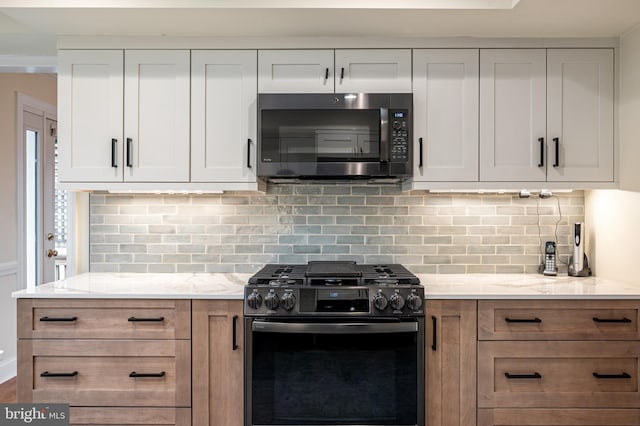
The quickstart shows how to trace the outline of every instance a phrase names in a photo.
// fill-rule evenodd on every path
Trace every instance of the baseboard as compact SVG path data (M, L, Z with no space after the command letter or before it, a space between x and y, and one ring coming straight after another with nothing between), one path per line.
M13 358L2 361L0 361L0 383L4 383L6 381L16 376L17 372L17 358L13 356Z
M8 276L9 275L13 275L17 273L17 262L13 261L15 262L0 262L0 277Z

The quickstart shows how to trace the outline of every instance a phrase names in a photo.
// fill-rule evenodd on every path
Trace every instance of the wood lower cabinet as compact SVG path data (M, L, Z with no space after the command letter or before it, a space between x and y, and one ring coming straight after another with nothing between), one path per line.
M476 300L428 300L426 304L426 346L425 350L426 368L426 402L426 426L467 426L476 424Z
M640 340L638 325L640 303L636 300L480 300L478 306L478 426L577 426L640 425L640 392L639 388L640 366Z
M177 425L186 426L191 424L191 300L37 299L18 299L18 361L17 402L70 403L70 424L112 425L121 424Z
M595 426L635 426L640 424L640 410L604 409L479 409L477 426Z
M243 353L244 349L243 316L243 300L194 300L192 307L193 354L192 363L193 426L243 426L244 402L243 384L244 380Z

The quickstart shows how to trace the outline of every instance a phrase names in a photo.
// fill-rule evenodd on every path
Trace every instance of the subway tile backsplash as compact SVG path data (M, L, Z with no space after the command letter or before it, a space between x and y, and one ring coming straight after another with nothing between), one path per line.
M517 194L481 194L402 192L398 186L345 184L308 185L270 185L266 193L227 193L219 195L128 195L97 193L91 195L90 266L91 272L255 272L266 263L305 263L311 260L354 260L360 263L402 263L415 273L534 273L542 261L542 249L546 240L558 240L561 263L570 253L571 224L584 220L584 196L582 191L558 194L546 199L536 198L520 199ZM560 272L566 272L566 266L560 263Z

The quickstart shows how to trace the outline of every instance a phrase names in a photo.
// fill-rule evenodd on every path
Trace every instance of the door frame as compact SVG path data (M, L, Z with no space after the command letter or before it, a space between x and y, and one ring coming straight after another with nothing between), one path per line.
M27 255L26 250L26 223L25 219L26 207L26 199L25 195L26 183L25 168L26 154L23 131L24 122L23 117L25 111L43 116L43 122L47 119L57 120L56 111L56 107L37 99L22 93L16 91L16 176L17 236L17 253L16 257L17 261L17 276L16 289L22 289L27 288L25 281L27 274L26 268L27 264L26 259ZM74 215L68 215L69 219Z

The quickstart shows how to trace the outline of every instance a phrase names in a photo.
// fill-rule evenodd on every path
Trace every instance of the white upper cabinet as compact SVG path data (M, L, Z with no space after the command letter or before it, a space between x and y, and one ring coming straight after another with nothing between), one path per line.
M192 93L191 120L192 124L191 147L191 178L193 182L256 182L256 171L257 65L257 52L253 50L232 51L224 50L205 51L192 51L191 89Z
M59 54L59 118L60 182L187 182L189 178L189 74L190 64L189 51L159 50L149 51L95 50L61 50Z
M60 161L59 176L61 182L120 182L123 178L123 52L119 50L61 50L58 56L58 115L59 119L58 144L58 153Z
M414 132L414 182L445 182L478 181L478 86L479 82L478 49L427 49L413 51Z
M334 93L334 55L333 50L259 50L258 55L258 92L263 93Z
M411 78L411 49L343 49L335 51L335 93L411 93L412 89Z
M411 93L411 49L346 49L343 50L259 50L258 55L258 93Z
M544 159L546 136L546 49L482 49L480 53L480 181L546 181L546 165Z
M190 102L190 52L178 50L159 50L155 51L127 50L125 54L125 125L124 129L125 143L125 181L140 182L160 181L169 182L189 182Z
M614 145L613 112L614 84L613 49L548 49L547 56L547 177L549 181L614 181Z

